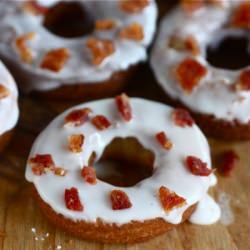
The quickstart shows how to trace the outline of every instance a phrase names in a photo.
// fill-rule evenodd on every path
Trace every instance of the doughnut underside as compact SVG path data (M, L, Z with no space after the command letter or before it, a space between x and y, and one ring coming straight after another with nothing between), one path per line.
M122 91L129 82L133 75L136 71L139 66L131 66L128 70L116 72L107 80L103 81L99 83L86 83L82 82L71 85L66 84L58 88L52 90L44 91L32 91L31 94L37 96L41 98L53 100L77 100L86 101L94 99L99 99L103 98L110 97Z
M39 195L34 186L34 194L38 204L42 212L47 218L49 221L62 230L82 239L91 241L95 241L103 243L131 243L142 242L150 239L166 232L172 229L177 226L166 222L160 218L156 218L151 220L147 220L143 222L133 221L130 222L121 226L105 224L100 220L95 223L88 223L84 221L80 221L76 222L66 218L61 215L56 213L48 204L43 201ZM184 213L182 218L182 222L186 221L191 215L194 211L197 205L193 205L187 209Z
M216 118L215 116L206 114L202 114L194 111L190 109L178 100L175 100L168 95L166 93L166 102L169 103L174 106L178 107L182 107L190 111L196 122L203 132L208 136L210 136L216 139L220 139L229 141L232 140L236 141L239 140L249 140L250 138L250 122L246 123L247 124L242 124L236 121L236 120L231 122L226 120Z

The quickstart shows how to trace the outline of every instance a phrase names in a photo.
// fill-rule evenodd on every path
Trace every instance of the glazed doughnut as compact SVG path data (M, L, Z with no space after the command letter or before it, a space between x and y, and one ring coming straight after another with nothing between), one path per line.
M9 141L13 132L13 128L14 128L17 122L19 114L18 103L17 101L18 95L17 87L13 78L8 71L1 61L0 62L0 120L2 121L0 125L0 153Z
M250 39L249 34L247 29L250 27L250 5L248 1L209 1L217 4L206 4L199 6L190 5L178 6L162 20L158 37L154 46L151 57L151 66L157 80L173 104L183 106L190 110L197 122L207 135L225 139L250 139L250 80L249 55L247 66L242 67L235 69L223 68L212 65L208 60L208 52L207 48L217 49L227 36L237 40L243 38L247 40L246 43L249 51ZM231 45L231 58L227 55L229 63L234 63L237 49Z
M154 0L88 1L84 0L74 1L64 1L56 0L48 1L42 0L25 2L0 3L1 36L0 45L0 53L3 58L11 67L20 80L21 89L25 92L34 92L44 96L56 99L89 99L111 95L121 89L130 77L139 63L147 60L147 48L153 37L155 29L157 14L157 8ZM68 19L76 18L86 18L82 21L76 20L76 28L73 21L64 22Z
M214 201L207 193L208 189L217 182L211 168L210 153L207 141L186 110L174 109L162 104L142 99L134 98L129 99L124 93L115 99L106 99L82 104L66 111L58 117L42 132L33 145L26 168L26 179L33 184L38 203L46 217L58 227L72 234L85 239L108 243L130 243L143 241L165 232L189 218L192 222L202 224L210 224L216 222L220 216L220 209ZM123 155L136 162L136 166L146 159L150 159L147 153L142 154L131 138L134 138L149 151L153 153L152 172L151 176L138 182L134 185L114 185L97 177L96 165L105 150L106 146L111 145L114 140L118 140L118 144L114 144L110 152L116 158ZM91 157L95 152L95 160ZM192 140L192 144L186 143Z

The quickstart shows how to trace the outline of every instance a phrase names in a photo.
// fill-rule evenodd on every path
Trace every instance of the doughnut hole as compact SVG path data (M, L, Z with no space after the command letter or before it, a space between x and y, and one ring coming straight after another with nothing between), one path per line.
M93 32L94 28L94 19L90 12L81 3L72 1L73 2L60 2L51 7L48 11L44 18L43 26L48 30L55 35L66 38L74 38L84 36L89 34Z
M238 70L245 67L250 65L250 40L246 34L234 35L230 33L226 35L216 44L213 42L207 46L207 61L213 66L217 68L227 69L232 70Z
M109 145L107 145L99 161L98 161L93 164L95 160L95 154L94 152L90 158L90 165L94 165L98 179L115 186L122 187L130 187L135 185L139 182L143 180L152 176L153 172L153 168L155 157L154 153L149 150L144 148L135 137L129 137L127 138L117 138L113 139Z

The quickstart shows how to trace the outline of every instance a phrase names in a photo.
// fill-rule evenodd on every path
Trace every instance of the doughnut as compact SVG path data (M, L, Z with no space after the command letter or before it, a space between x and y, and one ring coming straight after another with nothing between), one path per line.
M172 105L176 105L187 109L191 112L197 123L206 134L213 137L226 140L241 140L250 139L250 54L248 54L250 42L249 32L250 24L250 5L248 1L209 1L209 3L183 1L183 4L175 8L168 14L163 19L160 25L160 30L151 54L150 63L157 81L166 94L167 99ZM246 47L245 55L241 55L242 45ZM220 49L225 52L215 57L216 53L221 53ZM245 57L244 62L238 62ZM223 65L220 59L224 60ZM230 45L229 40L233 40ZM212 52L214 57L210 56ZM228 50L224 49L228 46Z
M66 111L49 124L47 128L39 135L33 146L28 159L26 169L26 179L31 182L37 202L42 212L55 226L80 238L106 243L131 243L144 241L167 231L188 219L193 223L202 224L213 224L220 218L220 209L213 199L207 193L210 187L216 184L216 179L211 168L211 162L208 142L187 111L183 109L174 109L159 103L138 98L129 98L126 94L122 94L113 99L104 99L92 102L81 104ZM126 160L124 175L119 182L116 177L104 163L100 161L103 157L107 159ZM137 172L142 170L151 172L140 179L132 180ZM131 174L127 173L130 167Z
M21 89L26 93L30 93L47 98L63 100L68 99L78 99L85 100L110 96L120 91L132 76L140 63L147 59L147 48L151 42L155 30L157 15L157 8L154 0L143 0L95 1L77 0L79 1L41 0L40 1L12 2L0 2L0 30L1 34L0 43L0 55L18 77Z
M18 94L16 84L13 78L7 69L1 61L0 62L0 120L2 121L0 125L0 152L2 152L5 147L8 143L13 133L13 130L17 122L19 115L18 102L17 104Z

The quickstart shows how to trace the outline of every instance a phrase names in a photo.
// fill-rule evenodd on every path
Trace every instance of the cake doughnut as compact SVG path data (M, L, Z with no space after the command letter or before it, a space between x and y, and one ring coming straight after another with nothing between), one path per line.
M250 64L249 55L245 66L226 68L226 66L215 66L208 60L209 52L208 48L213 51L219 48L220 44L228 38L237 40L244 39L249 52L250 39L249 35L250 21L250 5L249 1L240 1L212 1L198 5L198 2L183 1L184 5L178 6L174 9L162 20L159 33L152 51L150 62L157 81L165 92L170 102L176 105L182 106L190 111L198 124L207 135L222 139L231 140L239 140L250 139ZM229 64L235 64L237 51L238 47L231 45L231 49L225 57ZM216 64L221 58L217 59Z
M81 0L75 1L41 0L39 1L17 1L0 3L0 29L1 33L0 46L0 54L18 77L21 89L27 93L31 93L53 99L79 99L84 100L110 96L122 89L131 77L139 64L147 59L147 48L151 42L154 34L157 16L157 8L154 0L141 0L93 1Z
M217 183L211 167L210 154L207 141L187 111L180 109L174 109L162 104L138 98L128 98L125 93L113 99L105 99L79 105L66 111L49 124L36 140L32 148L26 167L26 179L33 184L36 200L45 216L58 227L80 238L107 243L131 243L144 241L165 232L188 219L192 222L200 224L212 224L220 218L220 209L213 199L207 194L209 188ZM108 154L116 158L125 159L135 162L135 166L139 166L143 161L150 162L152 170L151 175L133 185L118 184L114 185L110 182L99 178L97 165L106 150L109 146ZM138 142L147 149L147 153L138 150ZM105 165L101 165L101 171L106 171ZM148 156L149 152L153 153L153 158ZM133 168L132 173L139 170ZM192 140L192 144L186 143Z
M1 61L0 62L0 121L1 119L0 128L0 152L2 152L5 146L6 146L10 139L13 133L13 130L17 122L19 115L18 100L17 102L18 97L18 93L15 81L7 69Z

